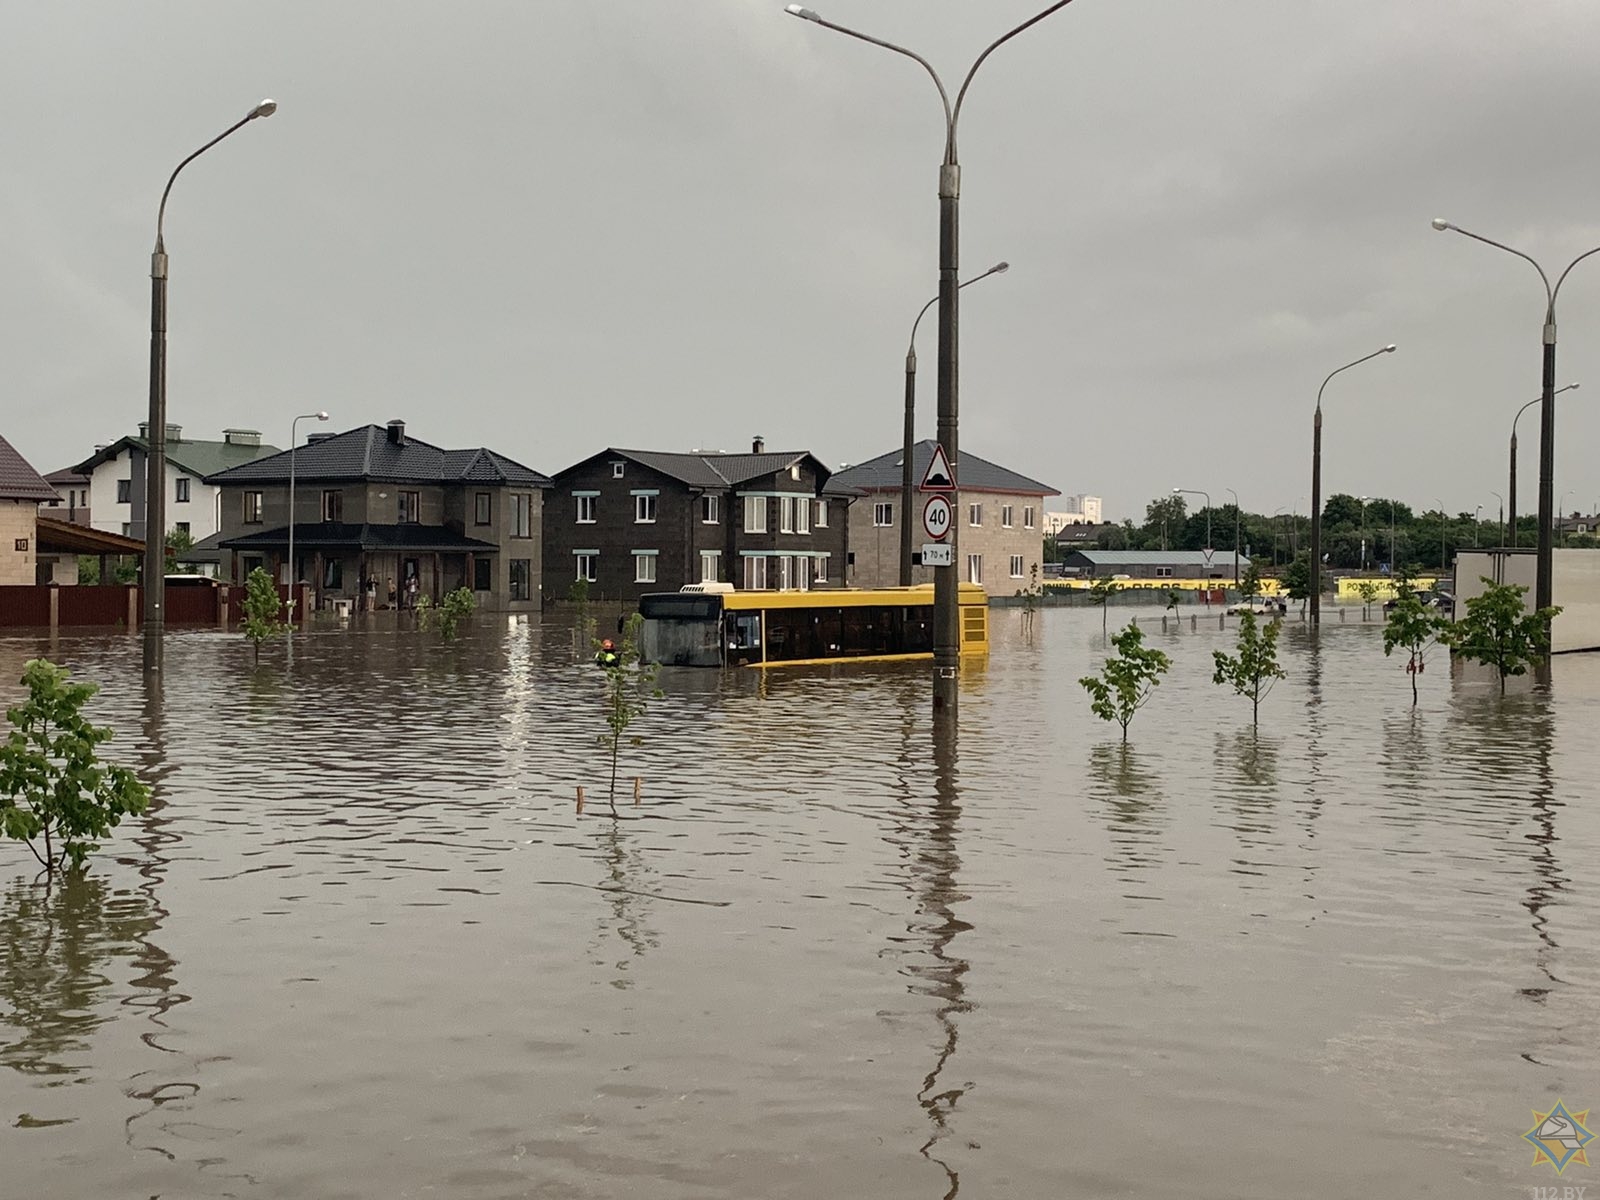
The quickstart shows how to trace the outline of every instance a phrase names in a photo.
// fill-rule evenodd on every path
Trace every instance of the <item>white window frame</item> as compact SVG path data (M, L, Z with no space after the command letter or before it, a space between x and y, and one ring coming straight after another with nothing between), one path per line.
M970 527L981 527L983 522L983 506L981 502L976 503L970 503L968 506L968 521Z
M511 504L511 524L509 537L523 539L532 538L532 493L520 492L511 492L510 496Z
M967 554L967 582L982 585L983 581L982 562L983 556L979 554Z
M1010 578L1017 579L1024 578L1024 555L1010 555Z
M873 512L873 527L885 528L894 526L894 502L875 502Z
M1013 528L1014 507L1008 504L1001 507L1001 524L1002 528Z
M747 495L745 499L745 510L744 533L767 533L767 497L763 496Z
M575 579L593 583L597 581L598 573L597 569L599 550L574 550L575 570Z
M192 481L191 477L179 476L175 481L174 489L175 493L175 503L189 503Z
M797 482L801 480L801 469L800 464L791 464L788 469L790 479Z
M657 510L658 492L633 492L635 503L635 524L655 524L657 519Z
M824 585L827 581L830 554L820 554L815 557L814 564L813 582Z
M658 550L634 550L633 554L635 562L635 574L634 583L657 583L657 566Z
M811 534L811 525L812 503L811 499L806 497L797 497L795 501L795 530L797 534L807 535Z
M703 550L699 552L700 568L700 582L717 582L720 577L720 568L721 552L716 550Z
M794 497L788 495L779 497L779 532L787 534L795 532L794 512L795 508Z
M818 499L815 503L815 511L813 523L813 527L817 529L828 528L828 505L826 499Z
M625 463L622 461L612 461L611 465L613 478L623 478L625 473Z
M1023 510L1023 528L1030 530L1035 529L1035 508L1032 506L1025 506Z
M597 509L598 493L582 492L573 494L576 502L576 524L592 524L597 522Z
M717 494L704 494L702 498L702 506L701 524L719 524L718 499Z
M1174 568L1167 566L1157 566L1155 569L1155 577L1160 578L1171 578L1174 574Z
M745 590L765 590L767 586L767 557L759 555L746 555L744 559Z

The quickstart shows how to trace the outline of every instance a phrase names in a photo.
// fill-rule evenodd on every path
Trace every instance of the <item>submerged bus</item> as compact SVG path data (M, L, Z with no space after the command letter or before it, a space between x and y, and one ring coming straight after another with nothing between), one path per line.
M772 591L704 590L695 584L681 592L645 594L640 598L642 658L648 662L679 666L769 666L931 658L933 651L933 588L931 584L903 588ZM980 585L961 583L958 592L961 655L985 655L989 648L987 595Z

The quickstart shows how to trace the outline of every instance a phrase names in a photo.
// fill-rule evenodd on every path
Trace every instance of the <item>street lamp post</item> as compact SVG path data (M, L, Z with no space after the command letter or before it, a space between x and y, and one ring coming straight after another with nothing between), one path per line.
M1391 497L1388 502L1390 510L1390 535L1388 569L1391 577L1395 575L1398 565L1395 535L1395 502Z
M1320 624L1320 598L1322 585L1321 538L1321 474L1322 394L1328 383L1337 374L1385 353L1391 353L1397 348L1393 343L1337 368L1326 377L1319 389L1314 413L1312 471L1311 520L1311 580L1309 600L1309 619L1314 626Z
M1529 408L1542 402L1541 396L1522 405L1514 416L1510 440L1508 498L1507 507L1510 535L1509 545L1514 548L1517 544L1517 531L1516 527L1517 511L1517 457L1518 445L1516 427L1521 415ZM1579 384L1575 382L1555 390L1554 394L1558 395L1565 391L1578 388Z
M1239 557L1240 545L1241 513L1238 494L1233 488L1224 488L1232 496L1235 510L1235 534L1233 552L1234 586L1238 588L1240 581L1240 561Z
M1058 0L991 43L974 61L957 92L953 105L938 73L927 60L908 49L823 19L814 11L794 3L785 8L789 14L913 59L928 72L939 93L945 116L945 146L939 174L940 225L939 238L939 320L937 398L937 436L959 488L958 410L959 406L959 194L960 172L956 133L964 97L979 67L998 47L1071 2ZM958 596L959 524L952 523L950 538L952 565L934 568L934 643L933 710L954 719L958 714L960 643Z
M1431 223L1435 230L1456 232L1524 259L1538 272L1547 292L1547 306L1543 328L1543 344L1539 495L1539 519L1535 595L1535 610L1542 610L1552 605L1553 581L1553 486L1554 464L1555 380L1557 329L1555 318L1555 304L1561 285L1578 262L1600 251L1598 246L1579 255L1568 264L1552 286L1547 274L1537 261L1519 250L1461 228L1442 218L1435 218Z
M1561 541L1564 546L1568 533L1565 515L1567 498L1574 493L1569 489L1561 493L1561 499L1556 511L1556 521L1560 529Z
M297 428L298 422L303 419L328 420L330 415L324 410L312 413L298 415L292 419L289 458L290 471L288 501L288 569L290 590L288 631L292 633L294 621L294 607L298 597L297 587L298 579L294 552L296 516L295 511Z
M1358 498L1360 506L1360 516L1359 520L1360 532L1360 570L1364 575L1367 570L1367 543L1365 533L1365 506L1369 497L1364 495Z
M156 240L151 260L151 331L145 509L145 546L143 576L143 670L159 674L163 666L165 543L166 533L166 347L168 259L163 242L164 210L175 179L187 164L255 118L271 116L277 103L267 98L255 106L246 116L181 161L170 175L159 202Z
M923 316L940 297L935 296L924 305L913 324L905 363L904 425L900 537L900 559L899 582L902 587L910 586L912 582L913 509L914 491L913 455L915 432L916 359L915 340L917 329ZM991 275L1003 273L1009 270L1009 262L1002 261L983 273L958 285L963 288Z
M1447 525L1445 509L1442 500L1436 497L1436 504L1440 513L1441 537L1441 579L1448 569L1447 560L1446 539Z
M1505 544L1505 501L1503 496L1499 493L1492 490L1489 493L1496 496L1498 504L1498 514L1497 521L1500 526L1500 544L1503 548Z
M1202 490L1194 489L1186 489L1174 487L1172 490L1174 495L1191 494L1204 496L1206 505L1206 536L1207 566L1209 569L1209 555L1212 543L1211 534L1211 502L1208 493Z

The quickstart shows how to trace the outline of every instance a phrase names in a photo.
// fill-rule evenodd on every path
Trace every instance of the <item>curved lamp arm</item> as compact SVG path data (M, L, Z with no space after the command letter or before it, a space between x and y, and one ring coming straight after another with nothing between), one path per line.
M1342 372L1376 357L1381 354L1395 352L1396 344L1390 344L1382 348L1336 369L1327 376L1319 388L1316 409L1320 412L1322 394L1327 384L1333 377Z
M155 253L164 253L163 230L165 205L177 176L188 163L254 119L271 116L276 110L277 103L270 99L263 99L243 118L182 160L173 171L163 191L158 211L158 223Z
M1071 0L1058 0L1056 2L991 43L977 58L967 73L958 92L954 110L950 119L950 132L947 148L946 162L954 164L957 160L955 131L964 98L975 74L987 57L1001 45L1065 6Z
M939 297L936 295L923 306L913 324L908 349L908 359L915 360L914 346L916 334L922 318L931 307L938 301ZM1009 262L1001 261L981 274L960 283L957 288L964 288L991 275L1003 273L1009 270Z

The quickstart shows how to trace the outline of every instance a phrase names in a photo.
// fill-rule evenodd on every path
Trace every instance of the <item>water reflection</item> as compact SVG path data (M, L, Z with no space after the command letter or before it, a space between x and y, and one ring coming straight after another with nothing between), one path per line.
M649 926L653 891L645 886L654 876L640 848L630 842L623 820L606 816L599 818L600 828L595 838L603 871L597 888L605 894L606 914L600 919L597 955L606 933L614 933L623 945L622 955L613 962L616 973L610 986L627 991L634 985L628 974L632 960L643 958L647 951L659 947L659 933ZM605 960L596 958L596 965L604 965Z
M1159 788L1159 777L1154 770L1143 765L1138 751L1126 743L1103 743L1092 748L1089 757L1090 796L1107 812L1107 831L1111 838L1113 851L1110 861L1113 867L1135 872L1149 871L1160 866L1163 857L1157 852L1164 846L1167 821L1165 797Z

